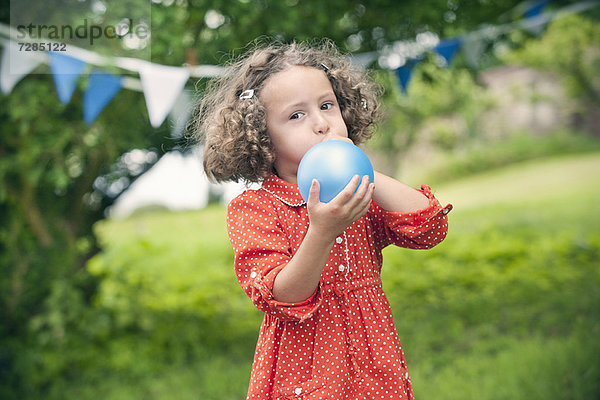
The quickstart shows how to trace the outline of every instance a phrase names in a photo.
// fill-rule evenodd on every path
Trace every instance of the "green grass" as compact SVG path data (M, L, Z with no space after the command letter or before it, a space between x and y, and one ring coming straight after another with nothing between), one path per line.
M518 132L510 137L494 140L475 140L466 142L464 147L450 152L445 152L428 160L427 164L412 172L405 179L416 184L427 182L431 185L436 187L450 180L454 181L493 170L499 171L503 168L513 166L533 160L540 160L568 155L578 155L586 153L597 153L600 149L600 142L594 137L582 132L564 131L558 131L545 135L536 135L525 132Z
M101 398L114 400L149 399L166 399L187 400L210 399L243 399L242 393L246 391L250 368L246 360L242 362L235 362L226 354L209 356L194 363L163 366L160 371L149 373L139 377L131 377L128 373L123 374L109 373L104 376L98 376L92 381L82 382L70 385L56 393L56 398L71 399L97 399Z
M518 340L507 338L494 353L487 350L458 355L451 363L435 371L425 371L421 368L413 369L412 379L415 384L416 395L422 399L509 399L592 399L598 396L598 378L600 374L598 360L600 347L596 339L598 331L595 336L574 334L566 337L557 337L545 338L535 337Z
M527 162L435 188L441 201L454 203L448 237L440 246L426 252L388 247L384 253L384 288L390 300L418 399L587 399L600 397L600 299L600 185L595 175L600 171L600 153ZM215 205L199 212L140 214L129 219L99 223L96 230L104 251L88 264L88 269L102 281L91 309L82 312L74 329L67 332L62 346L42 345L26 354L37 362L37 388L30 398L94 400L165 399L230 400L244 398L261 317L239 287L232 270L232 253L225 229L225 210Z
M542 203L571 197L577 205L577 197L569 194L596 192L600 183L598 179L598 171L600 171L600 158L597 153L584 155L569 155L546 159L518 163L501 169L489 171L453 182L446 186L442 185L438 186L436 194L441 201L452 202L456 208L455 213L470 208L480 208L489 205L495 206L507 204L519 205L538 202Z

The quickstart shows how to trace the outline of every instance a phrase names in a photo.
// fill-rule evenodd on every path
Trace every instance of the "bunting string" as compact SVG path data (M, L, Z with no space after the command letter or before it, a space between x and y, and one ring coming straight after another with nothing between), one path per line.
M30 52L20 51L17 42L18 32L13 28L0 22L0 44L3 48L0 64L0 89L4 95L10 94L16 84L41 64L49 65L53 77L59 100L62 104L68 104L77 87L78 79L88 68L92 68L83 97L83 118L86 124L91 124L122 88L143 92L151 125L158 128L173 110L174 106L184 100L189 103L191 97L184 94L184 88L190 78L209 78L222 75L225 67L216 65L180 66L167 66L129 57L107 57L69 44L64 52ZM527 30L538 35L550 21L587 10L600 5L600 1L584 1L549 12L543 12L550 0L533 0L521 3L511 11L519 14L522 19L501 25L486 25L476 30L455 37L440 39L436 34L430 34L419 42L397 42L379 52L353 54L349 57L355 65L366 68L377 59L380 67L395 70L402 93L407 93L412 74L427 52L433 51L439 56L445 66L449 66L460 51L468 65L476 68L488 43L514 30ZM116 68L126 71L122 76L116 75L103 70L108 67ZM131 74L138 75L139 79L134 78ZM47 44L53 41L43 39Z
M398 42L382 51L380 58L380 65L390 69L395 69L402 92L406 94L408 89L408 84L416 67L423 58L424 53L433 51L444 60L444 66L448 66L461 49L465 60L470 67L477 68L479 61L489 42L494 41L499 37L516 30L527 30L538 35L550 21L586 11L600 5L600 1L586 1L570 5L551 12L542 12L550 0L526 1L515 8L522 15L523 19L500 25L488 25L476 30L454 37L440 40L436 37L423 39L424 44L412 42Z

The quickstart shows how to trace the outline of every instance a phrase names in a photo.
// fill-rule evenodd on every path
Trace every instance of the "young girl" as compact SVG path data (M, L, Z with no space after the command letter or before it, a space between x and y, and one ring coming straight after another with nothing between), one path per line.
M313 181L307 203L303 201L297 186L296 175L300 159L310 147L325 140L344 140L358 144L369 138L377 109L377 88L364 71L354 70L328 41L314 47L298 43L262 46L229 66L227 74L211 84L201 103L197 129L205 140L204 167L209 177L216 181L241 180L263 184L256 190L247 190L229 203L227 217L228 232L235 254L235 271L240 284L255 306L265 313L256 349L247 399L413 399L412 388L404 356L381 281L382 249L390 244L415 249L431 248L443 240L447 230L447 214L452 205L443 208L426 185L417 190L376 171L374 182L355 176L343 191L329 203L319 203L319 182Z

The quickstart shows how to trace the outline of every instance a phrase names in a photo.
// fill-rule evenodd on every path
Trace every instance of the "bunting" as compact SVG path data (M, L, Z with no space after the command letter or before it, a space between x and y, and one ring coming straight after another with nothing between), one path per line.
M183 136L187 125L190 119L193 114L194 108L193 93L189 90L183 90L177 99L169 114L172 123L171 130L171 136L174 138L179 138Z
M186 69L175 67L147 63L140 69L140 76L147 107L151 124L155 128L160 126L169 112L183 89L185 84L189 78L189 73Z
M64 104L68 104L77 85L77 80L87 65L85 62L63 54L55 52L49 52L50 60L50 65L59 99Z
M16 42L11 41L4 47L0 67L0 88L5 95L10 93L15 85L25 76L29 74L33 70L41 63L40 59L30 52L25 52L19 51L19 48Z
M412 76L413 70L420 61L421 60L412 59L407 61L404 65L400 67L396 70L396 74L399 79L402 91L406 94L408 90L408 84Z
M450 65L460 49L468 65L473 68L477 67L482 54L486 48L489 41L517 29L524 29L538 36L545 28L548 22L558 18L577 13L599 6L600 1L585 1L566 6L553 12L543 13L545 7L549 4L550 0L540 0L536 1L527 1L514 8L512 12L518 12L523 19L499 26L486 26L478 30L454 38L442 39L431 49L443 58L446 66ZM400 87L403 93L407 93L409 83L415 66L419 63L423 53L430 50L425 49L421 54L412 55L416 58L406 60L405 64L396 69L396 74L399 80Z
M110 65L139 74L140 80L131 77L114 75L95 69L89 76L83 100L84 122L92 124L109 102L124 88L143 92L150 122L153 127L161 126L168 114L175 120L175 129L180 130L182 116L172 112L175 104L182 101L189 106L190 96L184 95L184 87L190 77L212 77L221 75L225 67L217 66L171 67L130 58L107 58L86 50L70 46L74 50L64 53L52 52L44 53L20 51L16 39L16 31L0 22L0 44L4 47L0 64L0 90L7 96L18 82L31 72L41 63L49 63L60 102L68 104L77 86L79 78L89 65L98 66ZM501 35L517 29L524 29L534 33L540 33L549 21L569 15L582 12L600 5L599 1L581 1L550 12L544 11L550 0L532 0L518 4L510 13L519 15L521 19L507 24L495 26L487 25L477 30L452 38L437 40L419 50L400 55L390 51L395 60L405 60L404 65L382 63L384 51L356 54L351 55L352 63L365 69L378 58L382 67L395 70L402 92L406 94L415 68L421 62L424 53L431 50L438 54L448 67L460 52L468 65L473 68L477 67L483 53L491 42Z
M467 64L470 68L475 69L479 66L479 61L487 46L487 42L483 38L479 37L471 36L466 36L463 40L461 48L463 57Z
M435 45L434 49L439 55L443 57L446 63L446 66L449 66L460 48L462 43L458 38L450 38L452 39L442 40L436 47Z
M538 1L531 5L524 11L523 16L526 18L531 18L539 16L549 2L549 0L540 0L542 1Z
M524 17L528 20L533 20L540 16L546 6L549 2L549 0L541 0L529 6L524 12ZM537 36L541 35L545 28L545 24L534 24L533 26L527 27L526 25L525 29Z
M94 70L91 74L89 79L88 86L84 94L83 103L84 122L89 125L93 122L110 101L122 88L122 78L118 76L98 70Z

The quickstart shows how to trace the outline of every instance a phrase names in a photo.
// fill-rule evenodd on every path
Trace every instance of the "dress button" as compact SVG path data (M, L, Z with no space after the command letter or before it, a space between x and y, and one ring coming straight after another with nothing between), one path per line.
M337 236L336 241L337 244L341 244L343 241L344 240L340 237L338 237Z
M345 266L341 264L338 266L338 270L341 272L343 272L345 270Z
M294 391L294 392L296 395L300 395L302 393L302 389L300 388L296 388Z
M250 276L251 278L255 278L257 275L258 274L254 271L252 272L251 272Z
M449 210L448 208L444 208L442 211L442 212L444 215L448 214Z

